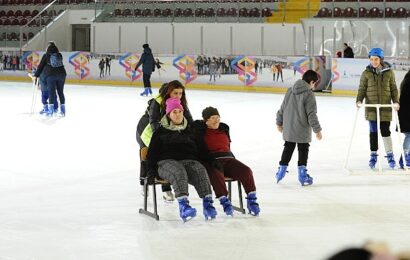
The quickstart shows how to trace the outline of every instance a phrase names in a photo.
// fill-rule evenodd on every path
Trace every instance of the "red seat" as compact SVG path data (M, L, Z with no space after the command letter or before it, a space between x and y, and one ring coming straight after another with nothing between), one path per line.
M388 7L386 7L385 10L385 17L393 17L393 13L394 13L392 8Z
M24 19L20 20L20 25L22 26L26 24L27 24L28 20L27 22L27 19L23 18Z
M402 7L401 7L396 10L396 14L395 17L400 18L405 18L407 15L406 9Z
M239 11L239 16L242 17L248 17L248 12L247 8L241 8Z
M132 16L131 10L129 9L124 9L122 13L123 16Z
M216 13L218 17L224 17L226 14L225 9L223 8L219 8Z
M143 17L147 17L152 16L152 12L151 9L146 8L142 11L142 15Z
M270 8L267 7L263 9L262 12L262 17L268 17L272 16L272 12Z
M158 17L161 16L162 12L161 9L156 8L155 10L154 8L154 13L153 11L154 17Z
M258 8L252 8L249 12L249 17L260 17L260 12Z
M0 17L5 17L6 15L6 14L5 10L0 10Z
M359 17L367 17L367 13L368 13L367 9L363 7L360 7L359 10Z
M227 12L227 15L225 15L231 17L235 17L237 16L237 12L236 8L232 8L234 7L230 8Z
M39 14L39 11L37 10L33 10L31 16L34 17Z
M114 11L114 15L117 16L121 16L122 14L121 10L119 9L115 9Z
M28 39L30 39L34 37L34 33L33 32L29 32L28 35Z
M205 12L203 8L197 8L195 11L195 15L196 17L200 17L205 15Z
M14 17L14 11L13 10L9 10L6 15L8 17Z
M186 8L183 12L183 16L186 17L194 16L193 15L193 10L190 8Z
M380 17L380 9L376 7L374 7L370 9L368 13L368 16L372 18L375 18Z
M139 9L134 9L134 16L138 17L142 15L142 11Z
M172 10L169 8L162 10L162 16L164 17L168 17L172 16Z
M23 14L21 10L16 10L14 16L17 17L23 16Z
M179 17L182 16L183 11L182 10L181 8L176 8L174 11L174 15L175 17Z
M336 17L342 17L342 10L340 8L336 7L333 9L333 16Z
M7 25L5 26L10 25L11 25L11 22L9 18L7 18L3 20L3 25Z
M215 16L215 12L213 8L208 8L205 12L205 16L208 17L214 17Z
M14 18L11 23L11 25L20 25L20 23L18 19L16 18Z

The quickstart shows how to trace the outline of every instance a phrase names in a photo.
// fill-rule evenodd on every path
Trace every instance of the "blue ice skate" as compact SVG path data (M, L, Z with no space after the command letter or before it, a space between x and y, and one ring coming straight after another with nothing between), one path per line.
M287 172L287 167L289 166L285 165L280 165L278 169L278 172L276 174L277 183L279 183L285 176Z
M196 209L191 207L189 204L189 202L187 196L182 196L184 197L178 198L180 216L184 223L185 222L191 219L196 216Z
M405 153L405 158L406 166L409 167L410 167L410 151L409 153ZM400 168L403 169L404 169L404 165L403 156L401 156L399 162Z
M386 157L390 168L393 169L395 168L396 164L395 159L394 161L394 156L393 152L387 152L387 155L384 157Z
M209 196L207 196L203 198L203 213L205 217L205 220L212 219L213 219L216 217L217 213L214 206L213 205L213 201L211 197Z
M60 113L62 117L65 117L66 112L65 105L66 104L61 104L60 109Z
M150 94L148 95L152 96L152 92L153 93L151 88L146 88L148 89L148 93L146 94Z
M306 186L314 184L313 183L313 179L309 174L308 176L306 166L302 165L300 166L298 166L298 179L302 186Z
M260 212L259 204L255 201L257 201L256 192L250 192L246 198L247 200L247 205L248 213L254 216L258 216Z
M149 94L148 89L149 88L144 88L144 90L141 94L140 92L140 96L148 96L148 92Z
M48 112L48 106L49 105L45 104L44 103L43 108L39 113L42 115L43 114L47 114Z
M369 163L369 167L372 169L374 169L376 165L377 161L377 156L378 156L376 151L371 151L371 153Z
M226 196L223 196L219 198L220 204L221 204L226 215L231 216L233 216L234 211L232 205L230 201Z
M50 117L52 117L54 112L54 105L53 104L49 104L48 106L48 110L46 115Z

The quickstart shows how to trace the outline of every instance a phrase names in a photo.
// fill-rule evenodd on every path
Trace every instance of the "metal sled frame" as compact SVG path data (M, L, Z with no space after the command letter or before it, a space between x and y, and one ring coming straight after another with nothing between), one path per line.
M358 117L360 107L371 107L376 108L377 116L377 122L378 140L378 144L382 143L380 139L381 139L380 126L380 108L386 107L391 108L392 108L393 116L396 122L398 131L398 136L399 142L401 145L401 155L403 159L404 163L404 169L407 174L408 170L408 169L405 162L404 149L403 151L401 132L400 124L399 120L398 113L393 107L393 104L363 104L357 109L356 113L353 126L351 137L344 166L344 169L350 173L352 173L352 171L347 167L350 157L351 149L356 128ZM379 159L377 162L378 172L380 175L383 171L382 166Z

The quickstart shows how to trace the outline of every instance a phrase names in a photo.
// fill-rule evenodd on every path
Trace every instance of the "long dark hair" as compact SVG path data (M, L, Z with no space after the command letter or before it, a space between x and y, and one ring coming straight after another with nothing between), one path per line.
M187 107L187 102L185 92L185 88L180 81L176 80L173 80L166 84L168 85L161 90L163 91L160 91L160 94L163 99L161 103L161 107L164 108L165 106L165 101L170 97L170 93L175 89L181 89L183 90L181 99L181 103L185 110Z
M54 44L49 44L46 50L47 53L59 53L59 50L57 46L53 43Z

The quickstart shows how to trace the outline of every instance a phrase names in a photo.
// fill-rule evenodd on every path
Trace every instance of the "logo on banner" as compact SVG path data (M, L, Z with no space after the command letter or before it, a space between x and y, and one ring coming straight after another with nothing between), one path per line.
M22 55L22 59L25 65L27 71L29 71L36 70L40 62L40 56L39 52L35 51L27 51Z
M340 76L339 72L337 70L337 59L333 59L332 62L332 73L333 79L332 77L332 82L337 82L335 81L339 80Z
M244 82L246 86L249 86L253 84L257 79L257 75L255 71L255 60L251 57L250 57L242 55L241 56L237 56L231 63L231 67L238 73L238 79L242 82Z
M197 78L197 73L195 69L195 63L194 58L192 55L188 55L182 54L174 59L173 62L173 66L176 67L179 71L180 78L184 80L186 85L192 81Z
M131 80L132 81L134 81L140 78L142 74L142 71L139 67L136 72L134 69L140 58L137 54L133 53L126 53L125 55L121 56L119 60L119 64L125 69L125 76Z
M303 57L303 58L295 62L294 62L293 66L296 71L303 75L309 68L309 57Z
M70 56L69 57L69 63L73 66L75 74L81 78L79 79L84 79L90 75L90 70L87 66L89 62L88 57L89 57L89 53L88 52L84 52L78 51L80 52L75 52Z

